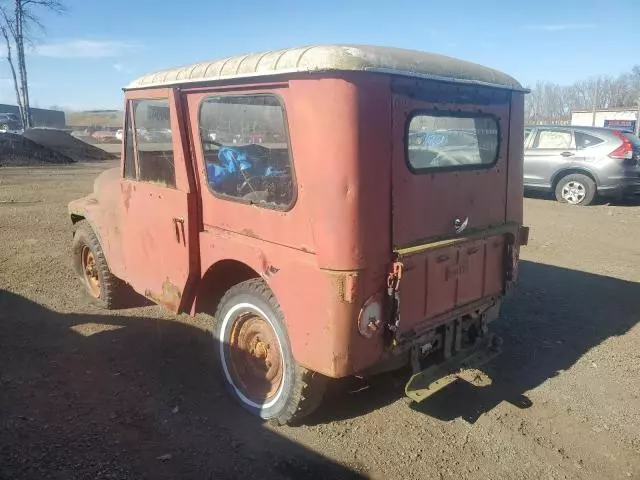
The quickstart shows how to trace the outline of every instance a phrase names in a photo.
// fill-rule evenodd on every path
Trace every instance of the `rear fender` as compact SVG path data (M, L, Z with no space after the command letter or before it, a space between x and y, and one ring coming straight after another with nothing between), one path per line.
M582 165L578 166L575 166L564 168L560 170L554 174L551 180L551 187L554 191L560 179L570 174L580 174L585 175L593 179L597 186L601 185L600 184L600 180L597 174L592 170Z

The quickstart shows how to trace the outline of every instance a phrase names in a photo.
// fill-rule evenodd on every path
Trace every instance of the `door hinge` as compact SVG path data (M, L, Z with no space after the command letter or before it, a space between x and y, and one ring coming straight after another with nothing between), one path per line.
M399 289L404 269L404 264L400 261L395 261L392 266L392 270L389 274L387 280L387 294L389 298L389 313L386 331L391 344L395 343L397 333L400 323L400 302Z

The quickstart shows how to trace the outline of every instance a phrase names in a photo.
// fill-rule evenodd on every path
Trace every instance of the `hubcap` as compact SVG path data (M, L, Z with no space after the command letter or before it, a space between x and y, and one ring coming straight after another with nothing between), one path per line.
M94 255L88 246L84 246L81 253L82 265L83 272L85 283L90 294L95 298L99 298L101 290L99 275Z
M256 403L261 404L271 399L276 395L283 380L282 356L276 333L268 322L260 316L252 312L248 312L239 315L234 321L229 340L229 355L230 371L235 384L247 398Z
M584 199L586 195L586 189L584 185L579 182L575 181L570 181L565 184L562 188L562 198L566 201L571 204L577 204L581 203Z

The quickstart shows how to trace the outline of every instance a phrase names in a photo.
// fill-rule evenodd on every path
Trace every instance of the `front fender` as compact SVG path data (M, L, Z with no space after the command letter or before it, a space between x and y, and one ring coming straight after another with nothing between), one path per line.
M97 236L110 269L112 273L120 278L125 278L124 264L122 251L121 230L121 211L119 199L119 168L107 170L99 175L94 184L94 193L68 203L68 213L73 224L82 219L88 222Z
M93 206L97 204L97 199L92 195L90 195L79 199L69 202L68 207L68 214L73 225L82 220L84 220L88 222L98 237L101 244L103 243L100 233L94 221Z

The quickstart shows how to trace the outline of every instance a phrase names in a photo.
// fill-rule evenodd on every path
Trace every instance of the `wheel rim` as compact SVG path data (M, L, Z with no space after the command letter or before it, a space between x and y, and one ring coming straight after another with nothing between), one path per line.
M99 298L101 292L101 288L95 256L88 246L84 246L81 253L82 265L84 279L89 293L95 298Z
M233 321L229 339L229 368L234 384L247 399L256 404L262 404L267 403L277 395L283 382L283 367L282 354L277 336L269 322L254 312L245 312L238 315Z
M566 201L571 204L579 204L585 199L586 195L586 187L582 183L575 181L571 181L562 186L562 198Z

